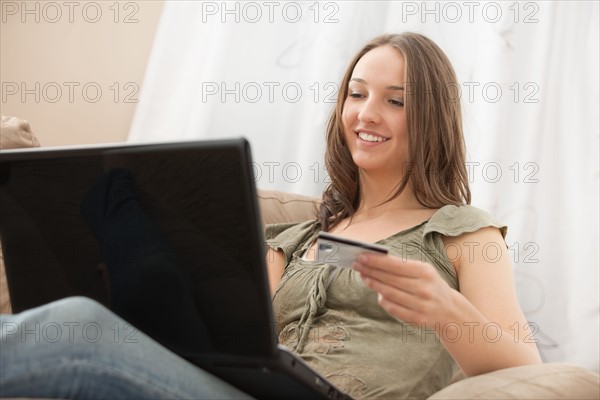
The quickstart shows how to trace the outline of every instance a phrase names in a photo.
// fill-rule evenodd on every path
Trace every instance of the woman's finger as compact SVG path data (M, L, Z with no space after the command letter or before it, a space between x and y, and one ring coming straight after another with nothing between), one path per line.
M367 286L379 294L381 301L381 296L388 301L395 303L409 309L416 311L420 310L420 306L421 300L413 293L390 285L390 284L368 276L361 277Z
M398 275L394 273L362 266L356 266L355 269L361 273L361 277L368 278L382 282L394 288L408 292L412 294L416 294L422 285L422 282L415 278Z
M427 264L416 260L404 260L396 256L390 255L382 255L376 254L364 253L357 256L357 263L365 266L368 268L391 272L397 275L400 275L408 277L416 278L420 277L422 272L421 270L427 266Z

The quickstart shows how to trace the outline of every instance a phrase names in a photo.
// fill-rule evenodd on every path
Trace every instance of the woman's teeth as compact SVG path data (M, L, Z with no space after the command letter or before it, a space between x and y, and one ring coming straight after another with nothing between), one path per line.
M358 135L362 140L370 142L382 142L388 140L388 139L383 137L371 135L366 133L360 132L359 131Z

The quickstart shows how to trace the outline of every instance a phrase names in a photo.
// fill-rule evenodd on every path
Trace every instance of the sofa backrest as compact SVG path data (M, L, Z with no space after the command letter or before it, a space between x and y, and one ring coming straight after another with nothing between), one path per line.
M262 190L258 190L258 197L263 227L267 224L276 223L299 222L315 218L317 208L320 202L319 198L277 191Z

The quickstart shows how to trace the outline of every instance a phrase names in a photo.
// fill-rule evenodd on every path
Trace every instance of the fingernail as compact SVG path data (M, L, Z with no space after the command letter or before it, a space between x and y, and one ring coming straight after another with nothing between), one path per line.
M357 261L360 263L365 264L367 260L367 259L366 255L362 254L359 254L357 258Z

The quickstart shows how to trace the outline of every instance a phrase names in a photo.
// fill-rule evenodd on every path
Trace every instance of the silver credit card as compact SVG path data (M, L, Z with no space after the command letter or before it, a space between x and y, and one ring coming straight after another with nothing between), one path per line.
M335 235L327 232L322 231L318 233L317 242L317 248L316 261L320 263L324 263L338 267L351 268L354 261L359 254L368 252L380 254L387 254L388 250L385 246L355 240Z

